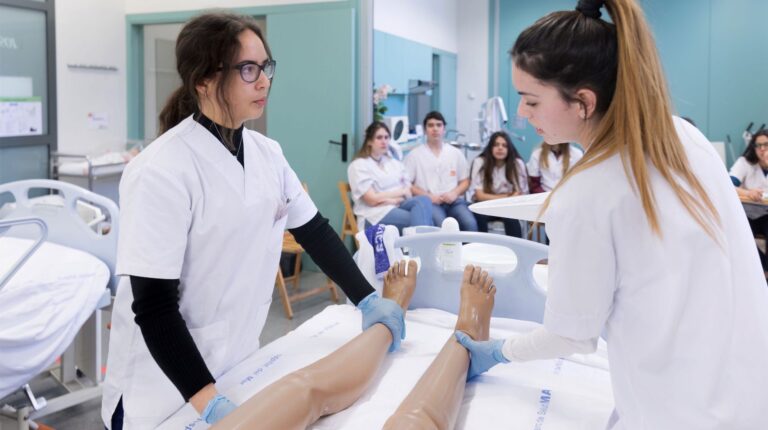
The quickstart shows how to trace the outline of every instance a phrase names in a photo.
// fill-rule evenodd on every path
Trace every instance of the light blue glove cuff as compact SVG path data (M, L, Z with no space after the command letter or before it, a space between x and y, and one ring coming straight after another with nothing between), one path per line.
M201 414L201 418L207 423L212 425L222 419L236 408L236 405L224 396L219 393L210 400Z
M405 338L405 334L404 313L401 307L394 301L390 299L381 298L377 292L373 292L358 303L357 307L362 311L362 329L365 330L374 324L381 323L385 325L392 333L393 341L389 349L389 353L395 351L400 347L401 340Z
M466 334L458 330L455 334L456 340L470 352L470 363L467 376L467 381L485 372L499 363L507 363L510 361L503 355L502 348L505 340L499 339L484 341L475 341Z

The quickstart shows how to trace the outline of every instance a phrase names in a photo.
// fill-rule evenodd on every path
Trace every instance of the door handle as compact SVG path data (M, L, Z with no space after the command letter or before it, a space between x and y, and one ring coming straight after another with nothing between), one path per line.
M330 144L340 145L341 147L341 161L346 163L347 159L348 137L349 136L345 133L341 135L341 140L340 142L332 140L328 140Z

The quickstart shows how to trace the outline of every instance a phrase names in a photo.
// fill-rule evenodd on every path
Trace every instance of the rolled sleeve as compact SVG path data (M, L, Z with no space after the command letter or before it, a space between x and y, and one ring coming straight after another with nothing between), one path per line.
M527 169L529 176L538 177L541 175L539 165L540 150L534 150L527 164Z
M471 176L470 190L482 190L483 184L483 179L480 173L480 171L483 165L483 160L479 157L472 161L470 178Z
M417 177L417 162L415 153L416 149L414 149L406 156L404 160L405 170L412 184L416 183Z
M362 160L356 160L348 167L348 177L352 198L355 202L359 201L366 192L371 189L374 183L374 178L370 171Z
M469 173L468 164L466 159L462 153L457 149L457 173L458 181L461 181L469 177Z
M117 273L121 275L130 275L162 279L178 279L181 274L192 216L192 198L182 181L171 172L157 166L148 165L126 173L120 186L121 206L118 252Z
M518 179L520 187L519 191L525 194L529 194L528 176L525 163L521 158L516 159L518 171Z
M587 202L578 202L567 207L553 204L546 213L547 231L551 239L549 251L549 269L548 288L544 320L544 326L553 333L575 340L583 340L595 338L599 336L612 310L616 283L616 260L610 222L603 219L598 219L590 214Z
M739 157L735 162L731 168L729 173L731 177L735 178L739 180L740 184L744 184L747 177L749 173L750 167L748 163L744 157Z
M288 204L287 215L286 229L296 228L305 224L311 220L318 212L317 208L304 188L296 174L286 161L283 168L283 173L284 179L283 184L283 200Z

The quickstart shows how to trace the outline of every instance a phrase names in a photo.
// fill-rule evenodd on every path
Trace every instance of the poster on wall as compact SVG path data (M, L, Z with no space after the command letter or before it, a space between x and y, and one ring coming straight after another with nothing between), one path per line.
M41 135L43 132L42 126L43 122L42 103L41 97L10 98L6 97L0 97L0 137L28 136L33 135Z

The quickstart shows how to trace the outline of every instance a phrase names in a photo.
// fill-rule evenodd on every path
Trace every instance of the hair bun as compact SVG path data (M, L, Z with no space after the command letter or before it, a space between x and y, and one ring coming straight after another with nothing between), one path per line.
M604 4L604 0L579 0L577 5L575 9L580 12L584 15L591 18L598 19L601 17L600 9Z

